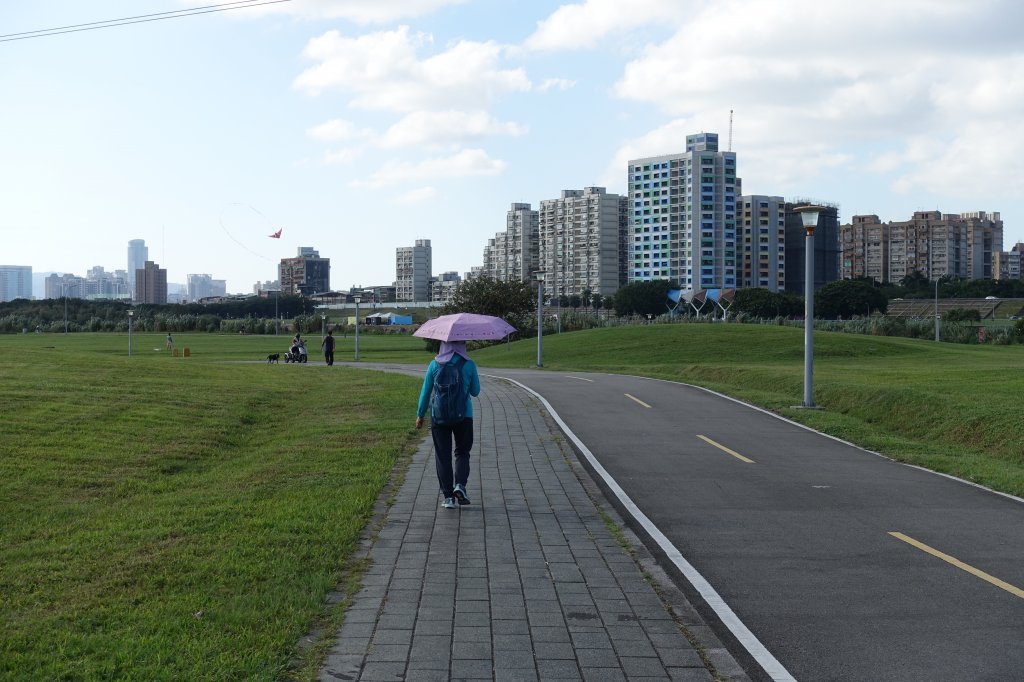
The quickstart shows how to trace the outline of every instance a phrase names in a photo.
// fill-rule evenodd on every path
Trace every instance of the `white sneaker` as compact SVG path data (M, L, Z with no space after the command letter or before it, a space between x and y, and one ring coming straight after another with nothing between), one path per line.
M454 497L448 497L443 500L442 507L448 509L454 509L458 506Z

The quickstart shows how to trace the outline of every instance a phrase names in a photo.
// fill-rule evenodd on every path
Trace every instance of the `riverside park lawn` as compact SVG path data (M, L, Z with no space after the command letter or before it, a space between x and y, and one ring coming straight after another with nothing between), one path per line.
M423 435L412 430L418 379L345 367L266 365L266 355L287 348L287 337L175 334L176 347L190 349L190 358L170 357L161 334L134 334L131 359L125 334L32 334L0 336L0 495L3 517L0 532L0 619L5 623L0 653L0 679L312 679L345 605L324 606L326 594L340 584L355 584L362 566L352 553L380 492ZM612 328L544 337L546 369L629 373L703 385L769 409L890 456L963 477L1012 494L1024 495L1023 346L962 346L913 340L816 332L815 400L825 411L793 410L802 397L802 330L774 326L681 324ZM431 357L419 338L366 335L360 337L361 361L425 365ZM532 367L536 362L536 341L529 340L481 349L473 355L483 367ZM336 362L353 359L353 338L339 338ZM310 648L297 645L318 624L324 634ZM321 361L311 334L311 362Z

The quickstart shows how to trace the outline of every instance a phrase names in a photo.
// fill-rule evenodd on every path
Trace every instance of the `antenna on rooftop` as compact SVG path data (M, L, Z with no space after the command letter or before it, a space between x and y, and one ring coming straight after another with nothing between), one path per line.
M727 151L732 152L733 124L733 110L730 110L729 122L728 139L728 147Z

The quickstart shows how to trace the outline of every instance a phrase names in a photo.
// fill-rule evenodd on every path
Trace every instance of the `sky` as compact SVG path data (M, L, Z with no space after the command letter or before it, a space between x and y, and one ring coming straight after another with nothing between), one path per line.
M683 151L687 133L714 132L735 152L744 192L838 203L842 223L859 213L903 221L919 210L1001 212L1005 250L1024 238L1024 4L1016 0L588 0L563 4L528 0L299 0L15 41L10 34L214 5L216 0L37 0L0 4L0 264L81 275L94 266L124 270L129 239L143 239L172 283L198 272L226 280L229 293L251 292L256 282L276 279L276 262L309 245L331 260L332 289L389 284L394 280L395 248L431 239L434 274L480 266L486 241L504 228L509 204L557 198L561 190L597 186L624 194L628 159Z

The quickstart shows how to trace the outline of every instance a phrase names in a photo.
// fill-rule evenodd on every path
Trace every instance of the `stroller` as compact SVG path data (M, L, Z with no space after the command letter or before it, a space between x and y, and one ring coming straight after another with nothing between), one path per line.
M308 355L304 341L301 341L297 344L292 346L285 355L285 363L307 363Z

